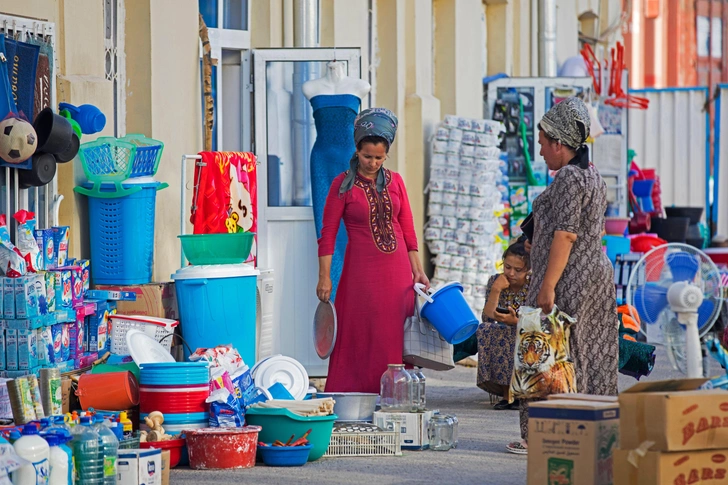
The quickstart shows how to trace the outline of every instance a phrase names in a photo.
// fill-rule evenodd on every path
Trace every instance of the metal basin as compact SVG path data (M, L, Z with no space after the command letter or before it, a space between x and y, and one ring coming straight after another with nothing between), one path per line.
M376 401L379 394L371 393L355 393L316 393L318 398L333 398L335 402L334 408L334 412L338 417L337 421L371 421L376 407Z

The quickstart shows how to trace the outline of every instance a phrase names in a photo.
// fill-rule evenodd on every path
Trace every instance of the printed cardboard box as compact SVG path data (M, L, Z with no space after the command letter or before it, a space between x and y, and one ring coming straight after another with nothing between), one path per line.
M119 450L117 462L117 483L125 485L161 485L162 481L162 459L161 450L157 449L127 449L123 450Z
M685 485L697 483L716 484L723 484L728 483L728 450L685 451L681 452L670 452L648 451L642 456L638 453L628 450L616 449L614 453L614 485Z
M136 294L136 301L118 301L117 308L118 314L127 315L141 315L178 320L179 317L174 283L153 283L144 285L117 286L99 285L94 288L98 290L103 290L125 292L132 292Z
M420 450L429 448L428 429L429 422L433 412L427 411L423 413L399 413L375 412L373 416L373 424L385 430L393 430L395 426L399 427L400 435L400 444L403 449Z
M720 389L708 390L697 390L707 379L682 379L639 383L618 395L621 411L620 424L621 432L620 449L627 450L636 449L646 441L654 441L651 451L675 451L721 449L728 449L728 392Z
M527 480L528 485L540 485L553 483L583 485L613 485L613 476L612 451L617 446L619 438L619 420L620 408L618 403L583 400L548 400L529 404L529 430Z

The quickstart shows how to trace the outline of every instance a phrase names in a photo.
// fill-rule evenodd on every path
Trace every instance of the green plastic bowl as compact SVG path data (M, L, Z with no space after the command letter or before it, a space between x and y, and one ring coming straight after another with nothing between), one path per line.
M206 265L237 264L245 262L250 254L255 235L253 232L241 232L237 233L203 234L183 235L179 236L186 259L193 265Z
M259 432L258 441L272 443L278 440L285 443L290 439L291 435L295 435L295 439L299 438L310 429L312 430L307 439L313 446L309 455L308 461L314 461L322 457L327 451L333 429L334 421L338 419L337 415L309 417L300 416L287 409L249 408L245 413L246 424L259 426L263 429Z

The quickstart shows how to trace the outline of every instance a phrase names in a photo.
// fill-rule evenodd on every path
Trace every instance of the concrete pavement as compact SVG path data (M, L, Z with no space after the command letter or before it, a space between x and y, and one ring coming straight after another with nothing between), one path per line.
M261 464L251 469L235 471L195 471L187 469L174 469L171 475L171 484L193 484L207 483L216 485L246 483L275 484L313 483L318 484L369 484L374 485L415 483L520 485L525 483L527 458L506 453L503 447L510 441L519 438L518 411L496 411L491 408L488 395L475 386L476 369L459 366L448 372L426 371L428 407L445 413L458 415L459 423L459 448L447 452L423 451L404 451L401 457L324 458L297 468L269 468ZM664 353L659 353L656 369L647 380L654 380L681 377L670 366ZM636 383L634 379L620 375L620 391ZM713 368L714 374L720 374L720 368Z

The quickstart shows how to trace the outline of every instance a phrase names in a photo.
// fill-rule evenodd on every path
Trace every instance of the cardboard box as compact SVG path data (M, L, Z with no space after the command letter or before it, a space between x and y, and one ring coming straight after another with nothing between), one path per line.
M18 341L17 345L18 349L18 370L29 370L39 366L38 353L37 330L25 330L17 330L18 336Z
M171 464L171 452L168 450L164 450L162 453L162 470L161 485L169 485Z
M643 456L633 452L630 460L630 450L616 449L614 453L614 485L685 485L695 483L723 484L728 483L728 450L710 450L704 451L670 452L649 451Z
M6 339L6 370L18 370L18 330L12 329L6 329L5 331Z
M4 318L9 319L15 319L15 281L11 278L3 278L3 310Z
M619 404L615 403L583 400L548 400L529 404L528 476L527 485L541 485L549 483L556 483L586 485L610 485L618 483L613 480L613 459L612 452L619 442Z
M64 414L69 413L75 410L80 410L81 408L80 403L78 398L75 394L74 384L70 378L64 377L66 378L62 378L62 410Z
M547 397L548 400L573 400L595 402L603 402L618 403L618 396L593 395L589 394L575 393L564 393L560 394L552 394Z
M161 450L157 449L126 449L119 451L117 462L117 483L125 485L162 485L162 457Z
M132 292L136 294L136 301L118 301L117 308L118 314L127 315L142 315L179 320L174 283L154 283L143 285L117 286L101 285L95 287L95 289L100 290L123 292Z
M428 427L433 411L427 411L423 413L399 413L375 412L373 416L373 424L385 430L392 430L399 426L400 436L400 444L402 449L419 450L423 450L429 448Z
M683 379L640 383L619 394L621 413L620 423L621 431L620 449L626 450L636 449L646 441L656 442L650 449L654 451L676 451L722 449L728 449L728 393L723 389L705 390L697 390L707 379Z

